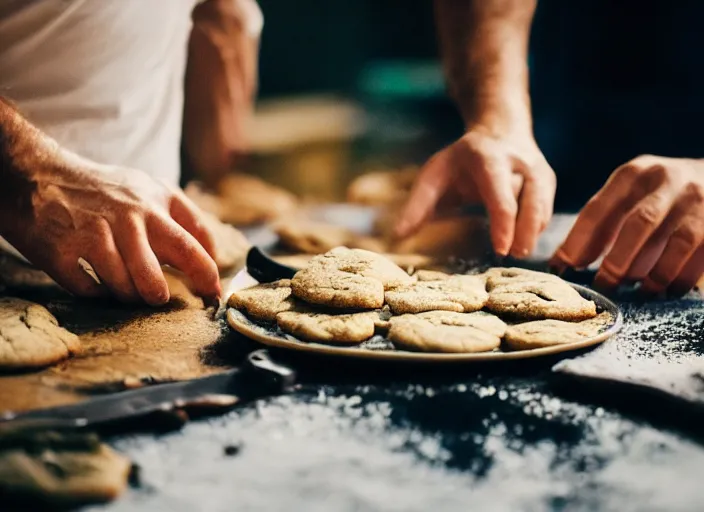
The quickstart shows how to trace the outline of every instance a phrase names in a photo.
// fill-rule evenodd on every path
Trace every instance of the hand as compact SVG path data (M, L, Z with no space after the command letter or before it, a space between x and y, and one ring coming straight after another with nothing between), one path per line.
M492 242L495 252L501 255L511 254L516 257L525 257L534 249L538 236L546 227L552 215L556 183L554 172L530 135L504 136L481 127L476 127L450 146L435 154L423 167L397 225L396 232L399 237L405 237L420 227L422 223L438 212L443 204L462 203L482 203L488 212Z
M27 196L16 203L28 206L0 212L3 236L37 267L45 271L65 289L79 296L101 296L109 293L126 302L142 300L154 306L169 301L169 290L160 265L167 264L183 272L190 282L195 293L211 301L220 296L220 287L216 265L213 259L213 245L208 233L200 223L197 209L180 190L173 190L136 170L99 166L82 161L54 165L33 174ZM94 269L103 285L97 283L79 267L78 258L86 260Z
M704 160L682 159L643 155L616 169L604 186L585 206L565 242L556 253L552 262L558 268L572 267L584 268L608 251L596 276L595 285L604 288L612 288L625 281L642 282L642 291L654 294L666 291L680 296L693 288L704 272Z

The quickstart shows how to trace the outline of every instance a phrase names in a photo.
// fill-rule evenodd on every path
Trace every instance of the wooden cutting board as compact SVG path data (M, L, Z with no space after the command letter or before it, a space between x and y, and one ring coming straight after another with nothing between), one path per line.
M4 295L17 296L42 304L59 320L60 325L79 335L83 352L78 356L40 371L17 374L0 374L0 413L10 410L21 411L70 403L85 399L96 393L114 391L140 385L144 382L193 378L220 371L232 366L229 356L233 343L222 343L230 334L223 320L213 320L213 311L204 309L202 301L191 294L177 275L166 273L173 300L161 308L127 306L116 303L79 300L68 295L55 285L51 286L37 278L34 286L16 286L5 289Z

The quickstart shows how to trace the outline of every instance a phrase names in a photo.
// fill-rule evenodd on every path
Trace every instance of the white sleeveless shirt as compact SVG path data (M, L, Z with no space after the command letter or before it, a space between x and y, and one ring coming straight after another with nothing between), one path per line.
M0 94L12 100L30 121L65 147L82 156L101 163L135 168L175 185L179 180L183 100L183 84L193 8L202 0L0 0ZM232 0L244 4L249 32L258 34L262 25L261 13L253 0Z
M176 185L180 170L179 154L183 104L183 84L192 11L201 0L0 0L0 94L12 100L29 120L68 149L97 162L135 168ZM261 29L261 13L256 8L254 27Z

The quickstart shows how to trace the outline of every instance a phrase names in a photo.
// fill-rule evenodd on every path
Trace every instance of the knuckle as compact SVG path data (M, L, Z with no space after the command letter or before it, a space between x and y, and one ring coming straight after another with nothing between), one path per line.
M699 245L701 234L695 227L688 223L685 223L676 229L671 238L671 242L683 246L687 248L691 248Z
M704 185L694 182L689 182L685 187L685 196L690 203L693 204L700 205L704 204Z
M645 169L642 173L648 176L655 183L659 184L670 180L670 176L671 172L669 168L660 163L656 163L645 168Z
M495 210L497 215L502 218L515 218L517 214L517 204L513 203L502 202L497 205Z
M660 223L663 213L657 205L651 202L647 202L636 207L632 213L630 221L639 225L654 226Z
M642 154L630 160L626 165L631 165L640 169L644 169L650 166L655 162L658 161L658 157L654 155L650 154Z
M674 276L670 275L670 273L662 266L658 265L649 273L648 279L654 283L661 288L667 288L673 280Z
M594 196L587 202L579 215L579 219L583 221L591 221L598 216L599 212L601 212L603 208L603 204L601 199L597 196Z
M628 181L632 181L638 179L642 175L644 171L644 167L633 162L629 162L629 163L622 166L617 169L614 173L614 177L618 179L622 179Z

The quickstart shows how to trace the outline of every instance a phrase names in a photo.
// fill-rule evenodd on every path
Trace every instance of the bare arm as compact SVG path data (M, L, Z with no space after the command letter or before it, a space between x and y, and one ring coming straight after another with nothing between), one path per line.
M140 171L99 164L81 157L65 149L30 123L7 101L0 97L0 234L31 262L72 293L83 296L113 295L124 301L144 301L154 305L169 301L169 290L160 266L164 263L180 270L188 277L195 292L210 300L221 293L210 235L200 223L197 209L182 193L155 181ZM88 262L100 278L99 284L79 267L79 257Z
M247 151L246 124L252 112L257 83L257 63L261 15L255 0L207 0L196 7L193 13L193 27L189 43L189 55L185 82L184 141L187 154L199 178L207 184L213 186L233 167L237 157Z
M402 237L411 233L429 218L439 214L440 204L483 203L489 217L493 247L498 254L525 257L533 250L539 235L551 218L555 189L554 173L538 148L533 136L528 87L527 53L529 32L537 0L436 0L435 6L441 50L450 95L457 103L465 122L465 134L453 144L435 154L424 166L398 223L397 234Z
M457 104L467 125L488 121L500 123L505 130L521 129L531 131L530 101L528 90L528 78L527 59L529 34L537 0L436 0L435 9L441 52L449 93Z

